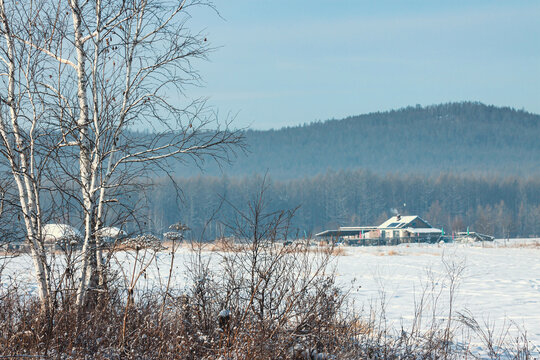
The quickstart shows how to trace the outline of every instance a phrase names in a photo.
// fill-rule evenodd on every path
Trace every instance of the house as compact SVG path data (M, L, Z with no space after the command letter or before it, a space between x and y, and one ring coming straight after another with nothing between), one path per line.
M75 228L67 224L50 223L43 226L42 229L42 234L43 244L47 250L51 251L76 247L81 239L81 233ZM21 239L7 243L7 249L10 251L27 251L30 249L30 245L27 239Z
M73 249L81 245L82 235L79 230L68 224L52 223L42 226L42 232L43 244L49 251L60 250ZM105 227L95 232L96 236L104 242L113 242L117 239L123 238L127 236L126 232L116 227ZM29 244L26 239L14 241L7 244L7 249L12 250L21 251L29 249Z
M315 235L318 237L329 238L332 242L343 241L351 244L366 245L379 245L394 244L416 242L435 242L440 240L443 234L441 229L434 228L429 223L418 216L402 216L398 214L387 220L378 226L340 227L336 230L327 230Z
M81 233L75 228L67 224L62 224L52 223L44 225L42 229L42 233L44 244L48 247L52 249L65 249L77 246L82 238Z
M81 233L75 228L69 225L65 224L60 224L52 223L44 225L42 231L43 239L45 243L54 243L65 240L72 239L81 239Z

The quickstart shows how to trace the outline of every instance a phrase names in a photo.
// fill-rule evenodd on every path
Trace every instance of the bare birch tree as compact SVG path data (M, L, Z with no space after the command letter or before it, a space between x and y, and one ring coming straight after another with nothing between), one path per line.
M15 89L11 86L14 71L24 64L11 59L11 48L20 47L40 58L38 68L43 74L39 80L29 77L28 98L39 98L48 118L33 115L36 122L43 121L48 129L52 129L57 142L50 141L47 156L51 161L46 170L63 180L57 183L57 191L70 196L79 204L84 236L81 256L80 279L77 291L77 305L84 305L88 291L96 288L102 275L99 240L96 234L107 224L107 209L132 211L117 196L127 189L141 184L141 179L153 172L167 171L168 160L181 161L190 158L201 160L210 157L218 161L228 161L232 151L241 143L241 133L229 129L227 122L222 127L207 109L204 99L189 99L184 93L186 86L199 83L199 76L192 65L194 60L204 58L209 50L204 34L192 33L186 26L191 6L206 5L196 1L133 0L92 1L70 0L31 2L30 6L11 3L12 12L25 15L15 18L6 11L2 0L3 31L6 43L7 97L4 104L12 109ZM13 176L20 187L22 210L28 217L26 229L29 239L40 239L39 189L31 186L35 182L27 154L12 147L21 142L17 123L12 121L12 128L3 130L5 156L12 161ZM23 16L34 28L29 36L10 32L10 21L24 27ZM151 129L150 134L133 135L133 129ZM77 191L68 193L62 186L68 183ZM21 116L14 107L10 112L11 119ZM31 118L29 108L20 109L26 118ZM34 259L40 259L39 246L36 242ZM39 277L42 271L38 260L36 268ZM47 289L46 275L42 288Z
M35 268L38 293L44 311L48 314L51 304L49 268L41 235L41 211L39 194L41 174L43 163L39 147L46 132L39 121L45 113L43 106L36 99L36 85L43 77L42 69L39 65L41 53L26 44L33 43L40 47L41 41L32 37L34 25L25 12L36 10L31 7L22 12L20 8L6 5L4 0L0 0L0 29L4 46L0 46L2 68L0 75L2 89L0 95L0 126L2 165L9 169L17 190L18 205L23 221L27 239L30 245L31 253Z

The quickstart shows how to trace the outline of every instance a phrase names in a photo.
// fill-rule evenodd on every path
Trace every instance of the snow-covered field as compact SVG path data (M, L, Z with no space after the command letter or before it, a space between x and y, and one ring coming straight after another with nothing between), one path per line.
M540 246L512 246L526 243L532 240L500 240L485 247L477 245L439 244L432 245L424 244L372 247L344 247L345 255L338 256L335 264L339 284L345 289L350 289L352 298L358 307L363 309L368 313L372 310L380 311L383 307L389 323L399 329L410 329L416 309L423 295L426 323L431 319L432 309L430 301L437 296L436 316L443 317L447 314L449 296L449 272L463 269L458 277L454 305L454 315L467 312L473 315L480 324L486 323L494 329L496 337L504 327L512 324L514 328L510 334L514 334L516 326L526 331L528 341L540 351ZM145 286L163 285L168 274L168 264L171 254L161 253L140 284ZM26 256L20 256L11 260L3 275L4 286L11 275L28 284L32 284L30 259ZM180 248L175 259L174 287L181 288L186 285L185 264L193 259L193 252L187 248ZM119 262L128 261L126 257L118 254ZM203 256L208 257L216 254L207 251Z
M386 316L398 329L402 327L409 329L413 321L415 310L423 294L425 303L431 299L431 295L440 293L437 309L438 316L444 316L448 311L449 289L449 268L464 268L457 280L458 287L455 296L454 315L461 313L471 313L480 324L495 330L495 337L501 337L503 329L511 328L506 338L510 343L517 329L525 330L528 340L537 348L535 352L540 354L540 247L529 248L523 247L495 247L491 248L467 245L446 244L442 245L426 245L381 247L347 248L348 255L340 257L337 269L340 281L347 283L355 279L360 288L353 288L352 295L361 303L374 303L380 307L381 299L384 299ZM430 310L428 303L424 311L424 316L429 315Z

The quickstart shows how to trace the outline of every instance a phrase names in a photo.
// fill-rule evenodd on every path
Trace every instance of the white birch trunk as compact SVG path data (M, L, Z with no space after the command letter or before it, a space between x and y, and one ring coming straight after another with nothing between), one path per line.
M193 118L198 120L199 109L197 101L183 110L168 102L168 85L176 86L190 81L197 81L198 76L189 63L190 58L204 57L206 48L201 39L186 32L184 36L177 37L177 32L183 32L183 21L180 14L187 1L164 3L159 0L111 1L58 0L57 5L52 1L51 8L57 6L63 12L67 4L71 14L73 31L57 31L68 25L68 20L60 26L49 24L47 18L34 14L41 27L36 34L50 34L50 39L34 42L31 35L23 39L15 34L6 37L7 43L15 41L39 51L51 62L42 66L48 69L58 66L60 74L70 72L65 77L59 76L56 87L36 81L33 86L46 88L61 100L56 106L69 112L69 120L56 123L63 137L57 148L77 146L78 167L74 174L66 173L69 178L77 179L80 193L76 197L81 203L84 236L78 277L76 281L76 303L80 310L87 302L88 289L97 285L96 274L100 275L99 283L103 284L103 272L99 239L96 235L104 223L111 190L134 185L125 175L116 177L123 165L134 164L144 174L144 163L155 163L173 157L219 154L242 139L227 131L218 131L211 137L207 131L208 121L201 119L199 127L192 127ZM14 178L17 184L29 240L32 245L33 256L43 299L50 299L50 280L41 233L39 194L33 172L33 155L27 158L24 151L12 145L10 161ZM125 133L127 122L133 123L157 122L168 127L176 123L180 131L171 138L166 135L158 134L145 146L139 143L116 144L115 139ZM16 120L11 127L0 129L6 148L11 144L20 145ZM184 113L191 117L187 126L178 125ZM155 13L156 9L164 9L163 17ZM115 60L121 72L115 72ZM118 42L118 46L110 46L110 42ZM71 97L76 89L77 99ZM60 157L52 161L66 161ZM168 139L164 145L160 139ZM5 0L0 0L3 9ZM17 116L12 110L12 118Z
M46 256L41 238L39 200L39 194L33 176L33 164L29 163L26 153L27 149L34 150L33 138L30 138L30 144L24 142L19 125L15 97L15 87L16 83L15 72L15 48L9 22L6 15L4 0L0 0L0 15L4 31L4 36L6 43L7 57L5 61L8 68L8 97L7 101L10 111L11 128L2 118L0 122L0 133L8 154L8 159L13 177L17 186L19 201L23 215L27 239L30 245L32 259L34 264L38 293L43 311L48 315L52 304L50 290L50 279ZM34 154L30 154L30 161L34 160ZM12 145L10 139L14 139L15 149Z
M77 56L77 62L75 66L77 74L78 84L77 94L79 106L79 116L77 121L77 125L79 148L80 182L83 202L84 236L82 252L82 260L80 277L76 303L80 308L84 303L88 287L90 258L93 250L92 241L92 207L91 170L91 145L89 137L89 114L87 94L86 61L86 56L82 33L82 15L78 0L70 0L69 4L71 8L74 32L74 43Z
M95 8L96 10L96 29L94 39L94 56L92 70L92 89L93 111L93 118L95 133L95 140L92 165L92 192L96 188L96 184L100 175L101 163L100 159L101 145L101 126L99 116L98 78L97 78L99 58L99 54L101 49L101 0L97 0ZM103 264L101 248L102 246L100 237L94 235L95 247L95 253L94 255L97 275L99 280L97 284L95 283L96 279L93 276L90 268L87 275L89 284L94 287L98 285L101 286L104 284ZM102 203L104 195L103 193L104 187L101 187L97 207L97 213L94 222L93 234L97 234L102 224L101 220L102 212Z

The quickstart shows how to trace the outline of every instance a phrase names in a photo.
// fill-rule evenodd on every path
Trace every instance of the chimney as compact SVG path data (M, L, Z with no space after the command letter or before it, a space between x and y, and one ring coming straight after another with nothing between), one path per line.
M401 220L401 215L399 214L396 215L398 221Z

